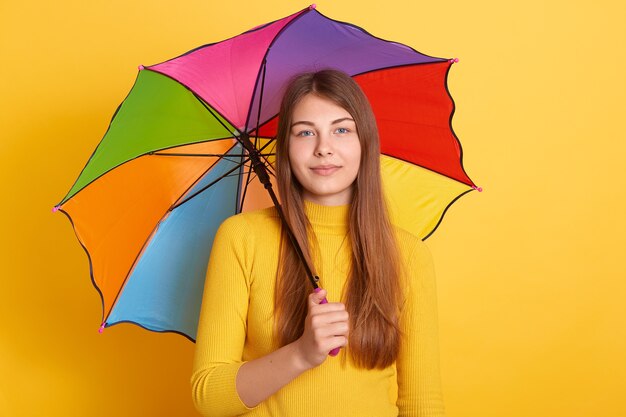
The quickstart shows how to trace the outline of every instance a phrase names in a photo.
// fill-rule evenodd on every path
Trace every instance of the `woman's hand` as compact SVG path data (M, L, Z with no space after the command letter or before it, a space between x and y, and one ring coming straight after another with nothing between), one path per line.
M348 313L342 303L322 303L327 293L325 290L319 289L308 296L308 311L302 336L295 341L259 358L246 362L240 367L236 377L236 389L243 403L248 407L252 408L264 401L302 373L321 364L333 349L347 345L349 327Z
M308 313L305 322L304 331L302 335L295 343L301 360L304 366L308 369L319 366L328 356L330 351L336 348L345 346L348 342L349 328L349 315L343 303L331 303L321 304L327 293L325 289L320 289L319 292L313 292L308 297Z

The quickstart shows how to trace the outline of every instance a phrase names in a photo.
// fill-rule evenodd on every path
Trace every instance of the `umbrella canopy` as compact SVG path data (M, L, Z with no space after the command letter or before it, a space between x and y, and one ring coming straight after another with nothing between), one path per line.
M195 340L206 268L214 235L224 218L243 211L270 206L272 201L251 168L250 156L242 142L250 137L273 182L274 144L279 106L286 81L298 73L329 68L340 69L354 77L367 95L375 112L381 139L383 181L393 223L425 239L435 230L450 204L475 186L463 169L460 144L449 125L455 107L447 89L447 74L454 60L427 56L405 45L382 40L353 25L332 20L312 7L218 43L206 45L158 65L141 66L134 86L115 113L105 135L65 198L55 208L68 216L80 242L89 257L92 281L102 297L103 311L102 328L123 322L131 322L153 331L173 331Z

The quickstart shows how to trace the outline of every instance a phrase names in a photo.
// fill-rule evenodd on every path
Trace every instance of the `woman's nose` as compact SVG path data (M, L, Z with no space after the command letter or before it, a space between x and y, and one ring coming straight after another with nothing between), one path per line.
M332 152L332 147L329 135L323 134L318 135L318 140L316 145L315 154L318 156L323 156L332 155L333 151Z

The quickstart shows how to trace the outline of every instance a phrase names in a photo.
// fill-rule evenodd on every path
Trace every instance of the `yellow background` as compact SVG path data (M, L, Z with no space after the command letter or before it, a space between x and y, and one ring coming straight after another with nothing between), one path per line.
M457 106L452 124L463 145L466 171L485 191L471 193L456 202L429 243L437 265L443 391L449 417L625 416L626 346L626 220L626 143L623 127L626 93L624 5L622 1L466 1L330 1L317 4L323 14L359 25L380 37L406 43L429 55L461 58L450 73L449 86ZM67 192L107 128L110 118L133 84L139 64L156 64L206 43L217 41L299 10L308 4L283 1L218 2L212 1L3 1L0 5L0 172L2 180L0 214L2 276L0 283L0 416L150 416L193 415L189 381L194 344L178 335L152 333L125 323L99 333L101 299L90 282L88 261L66 217L50 210Z

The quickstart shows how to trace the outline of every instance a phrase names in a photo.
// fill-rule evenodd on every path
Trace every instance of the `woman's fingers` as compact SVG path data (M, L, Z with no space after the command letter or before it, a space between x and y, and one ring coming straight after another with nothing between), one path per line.
M313 330L316 336L320 338L326 338L336 336L343 336L347 337L349 333L349 326L347 322L337 322L339 323L328 324L317 328L313 326Z
M319 309L314 312L310 312L311 322L312 326L317 326L336 323L339 322L345 322L347 323L349 319L349 315L345 308L334 310L327 310Z
M308 295L308 313L306 318L304 331L302 336L297 341L304 360L313 367L322 363L327 357L330 351L347 345L349 333L349 315L343 303L322 303L326 296L326 291L321 288Z
M320 288L318 288L308 296L308 305L310 309L312 306L321 304L322 300L326 297L327 293L325 289Z

